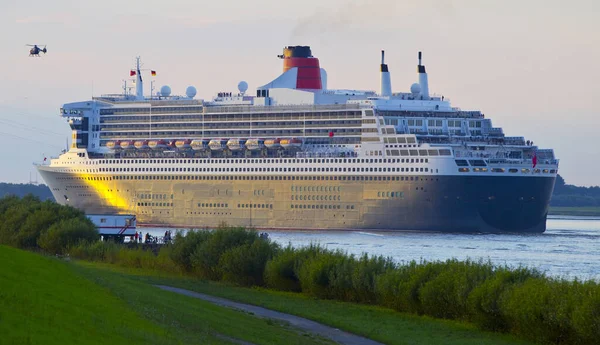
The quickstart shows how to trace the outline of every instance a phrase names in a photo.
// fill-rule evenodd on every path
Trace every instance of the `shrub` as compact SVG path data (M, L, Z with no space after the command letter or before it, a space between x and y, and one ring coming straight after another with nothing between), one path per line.
M302 288L300 283L299 272L300 267L309 259L323 253L327 250L317 244L312 244L296 249L289 245L285 248L278 251L277 255L271 260L267 262L265 269L265 281L268 287L283 291L288 291L301 292Z
M351 271L346 261L353 260L352 256L349 257L344 253L340 251L325 251L309 258L298 268L298 275L303 292L316 297L330 299L337 297L344 297L344 291L351 286Z
M395 268L396 266L390 257L386 258L382 256L370 257L366 254L364 254L353 264L352 279L352 289L353 295L350 299L350 301L372 304L377 302L376 281L377 277Z
M201 241L196 247L191 256L191 260L193 271L203 278L214 280L220 280L222 276L219 265L220 258L229 249L247 244L251 244L259 238L258 234L252 230L247 230L241 227L223 227L215 231L211 232L206 241Z
M87 242L97 241L99 239L99 235L94 225L88 219L72 218L73 219L62 220L59 222L52 225L47 232L43 233L38 240L38 245L43 249L50 253L62 254L66 252L69 247L77 244L82 241Z
M584 284L582 297L579 303L575 307L572 314L572 323L573 329L579 337L580 343L585 344L590 344L597 343L600 338L600 286L594 282L588 282Z
M419 298L423 313L431 316L443 318L456 319L466 318L467 314L467 301L470 291L484 281L492 274L493 268L492 263L475 262L468 260L461 262L455 259L441 264L442 268L441 272L425 283L419 291Z
M559 281L546 278L530 278L519 286L515 286L507 295L502 304L501 309L508 321L511 332L540 343L566 344L577 344L575 331L572 324L572 316L575 305L580 305L582 284L578 282Z
M258 239L250 244L244 244L240 246L234 247L226 251L221 257L219 261L219 267L223 280L229 282L245 286L264 286L264 274L266 262L273 257L277 249L277 245L271 242L267 239Z
M526 268L520 268L512 269L505 267L496 269L493 275L480 285L474 288L469 295L467 303L469 311L470 319L482 329L496 331L508 331L508 323L505 316L502 312L501 307L508 291L516 285L520 285L526 280L530 278L541 278L543 275L538 271Z
M178 231L175 236L170 253L170 257L174 263L184 271L191 272L192 270L192 263L191 259L192 255L200 243L204 242L212 235L207 231L188 231L186 235L183 235L182 232Z

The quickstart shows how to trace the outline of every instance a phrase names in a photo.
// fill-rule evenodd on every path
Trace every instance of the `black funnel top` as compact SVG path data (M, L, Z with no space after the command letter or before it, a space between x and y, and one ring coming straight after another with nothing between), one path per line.
M283 55L278 56L281 58L308 58L312 57L312 55L311 50L309 46L286 46L283 51Z

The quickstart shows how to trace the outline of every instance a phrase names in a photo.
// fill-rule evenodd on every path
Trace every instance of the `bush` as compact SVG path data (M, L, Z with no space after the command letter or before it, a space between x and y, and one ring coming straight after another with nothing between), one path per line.
M504 302L507 292L516 285L520 285L529 278L540 278L544 275L535 270L524 268L511 269L505 267L496 269L493 275L480 285L474 288L469 295L467 303L468 305L470 320L483 329L494 331L508 331L508 322L504 314L502 313L501 306Z
M175 236L170 253L170 257L175 264L182 270L188 272L192 272L192 255L200 243L205 242L211 235L211 233L207 231L188 231L186 235L183 235L182 232L178 231Z
M539 278L532 278L526 280L523 284L514 287L507 295L501 308L508 321L510 332L540 343L565 344L574 344L579 343L572 322L572 315L576 305L581 305L581 296L582 284L578 282L570 282Z
M275 257L266 264L265 271L265 281L268 287L283 291L301 292L302 288L300 282L299 273L298 273L304 262L325 252L325 249L316 244L311 244L308 246L296 249L289 245L285 248L279 251Z
M491 263L475 262L468 260L463 262L453 259L441 264L442 268L441 272L424 284L418 293L422 308L423 313L432 316L441 318L456 319L466 318L468 313L467 304L468 297L473 288L485 281L492 273L493 267Z
M205 241L201 241L196 247L191 256L191 262L194 272L201 277L212 280L221 280L222 274L219 264L221 257L227 250L247 244L251 244L259 238L257 231L250 231L240 227L222 227L216 231L210 233Z
M43 233L38 240L38 245L43 249L50 253L57 254L62 254L67 252L68 248L81 242L88 242L97 241L99 237L98 231L89 219L73 218L72 219L64 220L54 224L49 228L47 232Z
M340 251L325 251L305 260L298 270L298 275L303 292L319 298L329 299L336 298L344 299L344 293L351 285L351 272L348 261L354 260L352 256L348 256L344 253Z
M227 250L221 257L219 261L219 267L222 274L222 279L225 281L245 286L264 286L264 274L266 262L271 259L277 250L277 245L271 242L267 239L258 239L250 244L245 244Z
M572 315L572 324L574 332L577 334L582 344L590 344L597 343L600 338L600 286L594 282L588 282L584 284L583 291L583 295L579 304L575 306Z

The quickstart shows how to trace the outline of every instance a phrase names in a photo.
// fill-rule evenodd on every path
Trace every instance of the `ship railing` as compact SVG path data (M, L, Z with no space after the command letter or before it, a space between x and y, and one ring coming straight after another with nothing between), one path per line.
M337 152L297 152L296 154L296 158L339 158L350 157L350 158L358 156L357 152L341 151Z
M335 104L333 105L284 105L262 106L218 106L204 107L202 112L206 113L249 112L271 112L294 111L306 110L310 111L321 110L359 110L359 104Z

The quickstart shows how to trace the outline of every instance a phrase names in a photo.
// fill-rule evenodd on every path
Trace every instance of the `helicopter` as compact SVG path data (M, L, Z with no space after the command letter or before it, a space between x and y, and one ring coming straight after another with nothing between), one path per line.
M27 44L26 46L30 46L32 47L29 52L29 56L31 57L35 56L39 57L40 52L47 53L46 45L42 45L45 47L42 49L41 49L36 45Z

